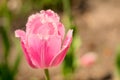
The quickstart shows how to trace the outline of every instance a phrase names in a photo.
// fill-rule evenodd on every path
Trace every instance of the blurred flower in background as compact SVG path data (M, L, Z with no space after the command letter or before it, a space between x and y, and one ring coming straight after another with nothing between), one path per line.
M83 67L92 67L95 63L97 59L97 57L96 53L92 52L87 52L89 53L83 54L80 58L80 65Z

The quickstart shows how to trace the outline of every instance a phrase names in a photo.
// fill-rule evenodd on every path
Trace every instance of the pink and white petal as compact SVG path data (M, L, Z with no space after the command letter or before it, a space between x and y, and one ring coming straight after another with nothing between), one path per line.
M37 68L43 68L47 66L45 63L45 60L46 56L45 55L46 51L45 53L46 49L46 41L43 39L41 39L43 38L37 35L30 35L28 38L28 47L30 48L28 48L31 60L32 60L33 64L37 66Z
M66 37L61 51L56 55L55 55L50 63L51 66L55 66L61 63L64 59L69 48L72 41L72 34L73 30L69 30Z
M30 33L34 34L47 35L53 35L55 31L55 28L53 24L49 22L50 23L40 24L40 22L37 22L39 23L39 27L33 26L35 27L30 29L30 27L27 31L27 35L31 34ZM36 23L36 24L37 24L38 23Z
M64 38L65 30L63 23L62 25L62 23L58 23L58 35L60 35L63 41Z
M60 51L62 42L61 43L61 38L58 36L53 35L55 36L50 36L50 37L47 41L47 49L45 54L46 58L45 57L46 60L45 61L46 65L50 66L49 65L54 56Z
M40 28L42 24L45 24L50 22L54 23L55 22L59 22L59 16L51 10L45 10L47 11L42 10L42 11L39 12L41 13L38 13L31 15L28 19L26 26L26 30L27 34L34 32L38 29L39 29L39 26Z
M39 13L35 13L37 14L34 14L30 16L29 16L26 26L26 32L27 34L32 33L36 32L34 31L36 30L42 25L41 20L40 14Z
M59 22L59 18L60 19L58 15L56 13L49 9L50 10L43 11L45 10L40 11L41 15L43 15L44 21L47 22Z
M16 30L15 33L15 37L18 37L22 39L20 40L24 40L26 35L24 31L22 30Z
M65 48L61 50L58 54L59 55L57 55L51 60L50 65L51 66L55 66L60 64L64 59L69 48L70 47L63 47Z
M72 42L72 38L73 30L71 28L67 33L65 40L64 39L63 47L68 46L70 46L70 42Z
M21 44L23 51L28 63L31 67L35 68L35 66L32 62L30 58L29 54L25 46L25 32L22 30L16 30L15 32L15 36L18 37L22 38L21 39Z
M29 54L26 48L24 43L21 41L22 48L26 59L28 63L31 67L36 68L36 67L32 62L30 58Z
M54 25L51 23L47 23L42 25L40 26L42 27L38 27L40 28L35 31L35 32L39 33L41 35L53 35L55 31Z

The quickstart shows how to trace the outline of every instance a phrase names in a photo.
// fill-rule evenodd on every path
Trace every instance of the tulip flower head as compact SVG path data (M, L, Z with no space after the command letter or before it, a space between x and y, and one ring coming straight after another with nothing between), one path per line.
M80 58L80 63L82 67L90 67L96 62L96 58L97 58L96 54L92 52L88 53L87 53Z
M20 38L21 43L22 47L23 50L26 58L30 66L34 67L35 68L46 68L54 66L56 66L62 62L63 61L68 50L72 41L72 34L73 30L69 30L67 33L66 37L64 40L65 30L64 25L60 22L60 18L59 17L56 13L51 10L45 10L47 11L42 10L38 13L34 14L29 17L26 26L26 31L20 30L19 29L15 31L15 36L19 38Z

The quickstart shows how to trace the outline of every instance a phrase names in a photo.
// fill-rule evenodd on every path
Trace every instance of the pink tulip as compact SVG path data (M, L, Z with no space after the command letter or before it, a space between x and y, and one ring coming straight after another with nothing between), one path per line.
M91 67L96 61L97 55L96 57L95 53L91 52L89 53L88 53L84 55L80 58L81 66L86 67Z
M30 66L34 67L35 68L46 68L54 66L56 66L62 62L63 61L68 50L72 41L72 34L73 30L69 30L67 34L65 40L64 37L65 31L64 26L60 21L60 19L58 15L51 10L47 10L45 11L43 10L39 12L41 13L37 13L32 15L28 18L28 21L26 25L26 32L22 30L16 30L15 32L15 36L20 38L21 43L22 47L23 50L26 58ZM63 40L64 38L64 42L62 42Z

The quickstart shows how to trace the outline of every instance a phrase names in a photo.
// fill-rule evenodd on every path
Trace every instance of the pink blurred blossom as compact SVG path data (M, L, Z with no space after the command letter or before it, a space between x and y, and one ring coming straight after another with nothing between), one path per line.
M43 10L38 13L31 15L28 19L26 26L26 31L20 30L19 29L15 31L15 36L20 38L21 43L22 47L23 50L26 58L30 66L34 67L35 68L46 68L54 66L56 66L61 63L64 59L72 41L72 34L73 30L70 30L68 31L65 39L64 38L65 31L64 25L60 22L60 18L59 17L56 13L51 10L47 10L45 11ZM63 38L64 39L64 43L63 40Z
M84 67L90 67L95 63L97 58L96 53L91 52L84 54L82 57L81 55L80 62L81 66Z

